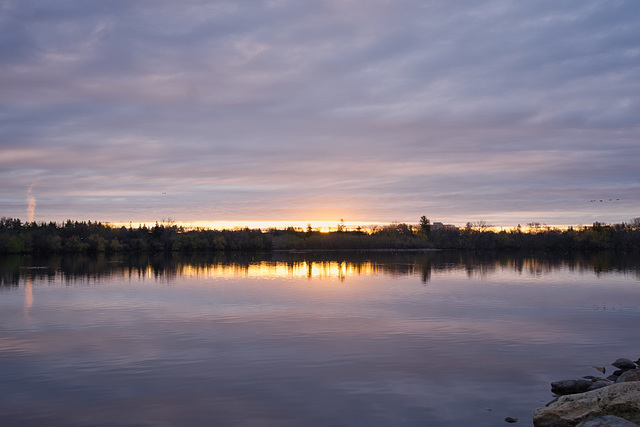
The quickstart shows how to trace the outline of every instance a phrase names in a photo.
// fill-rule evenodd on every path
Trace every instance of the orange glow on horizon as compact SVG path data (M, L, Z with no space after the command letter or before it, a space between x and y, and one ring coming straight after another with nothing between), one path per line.
M161 225L174 225L183 227L186 229L225 229L229 230L246 228L266 230L271 229L285 229L291 227L305 232L310 224L313 231L327 232L336 231L339 225L343 224L346 230L355 230L359 227L366 231L366 230L376 226L383 226L388 224L379 222L335 221L328 221L324 220L312 221L253 221L206 221L146 222L110 222L108 224L114 227L127 227L131 226L135 228L144 226L153 227L157 223Z
M151 228L157 224L168 226L174 225L188 230L199 229L229 230L252 229L259 229L265 231L272 229L282 230L292 227L299 231L307 231L309 224L313 231L325 233L337 231L339 225L343 225L346 231L353 231L360 228L365 232L371 232L372 228L388 226L394 223L346 221L342 222L321 220L315 221L261 221L254 220L250 221L185 221L121 222L105 222L112 227L131 227L136 228L144 226ZM582 224L575 225L539 224L536 229L525 223L519 228L523 232L535 232L552 229L557 230L566 230L572 227L577 229L582 228ZM475 230L492 231L496 233L501 231L512 232L519 230L517 226L503 226L489 225L485 227L471 226ZM415 227L419 227L418 223L406 223ZM451 225L464 229L467 225Z

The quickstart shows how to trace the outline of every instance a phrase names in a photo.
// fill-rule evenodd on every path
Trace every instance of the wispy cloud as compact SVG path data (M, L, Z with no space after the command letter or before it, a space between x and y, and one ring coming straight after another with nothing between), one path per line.
M292 1L88 1L72 0L63 3L0 1L0 24L5 35L0 43L0 170L2 215L19 216L24 210L24 187L39 180L39 218L57 220L64 218L149 221L168 216L184 221L345 219L367 221L416 221L421 214L460 224L480 216L494 223L624 221L640 213L639 146L639 29L635 22L640 5L633 1L552 2L544 0L514 5L500 1L442 3L426 1L321 1L303 4ZM618 196L620 204L594 208L589 199Z

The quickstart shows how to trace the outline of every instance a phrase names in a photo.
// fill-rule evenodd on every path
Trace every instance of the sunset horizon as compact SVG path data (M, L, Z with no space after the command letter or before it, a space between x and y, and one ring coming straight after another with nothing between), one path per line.
M640 425L640 383L626 382L640 365L637 328L640 313L640 0L398 0L0 0L0 346L0 425L405 427L592 425L586 414L618 415ZM622 409L619 399L637 404Z
M0 52L0 112L0 216L40 221L91 220L114 222L154 222L169 217L185 223L221 221L237 224L331 222L368 223L415 222L421 216L460 226L482 220L503 228L531 222L559 225L625 222L640 216L638 75L637 28L638 4L631 2L508 4L493 1L443 4L410 0L399 6L385 1L321 1L300 5L287 0L242 3L160 0L154 8L144 1L97 3L71 0L61 5L45 2L2 2L0 16L7 40Z

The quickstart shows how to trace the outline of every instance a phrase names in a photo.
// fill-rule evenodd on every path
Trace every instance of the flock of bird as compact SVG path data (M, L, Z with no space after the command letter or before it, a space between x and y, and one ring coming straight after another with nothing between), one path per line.
M590 202L605 202L605 200L601 199L599 200L595 199L591 199L593 200L590 200ZM617 198L615 199L610 199L607 201L611 202L614 201L618 201L621 199Z

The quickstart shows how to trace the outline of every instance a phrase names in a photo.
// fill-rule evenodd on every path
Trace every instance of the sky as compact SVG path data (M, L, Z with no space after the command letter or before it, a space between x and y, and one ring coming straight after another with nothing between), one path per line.
M400 222L417 223L422 214L435 221L459 225L476 220L503 227L534 222L557 225L625 222L640 216L640 4L637 0L432 1L428 0L232 0L0 0L0 216L39 221L92 220L118 223L172 220L183 223L265 224L360 224Z

